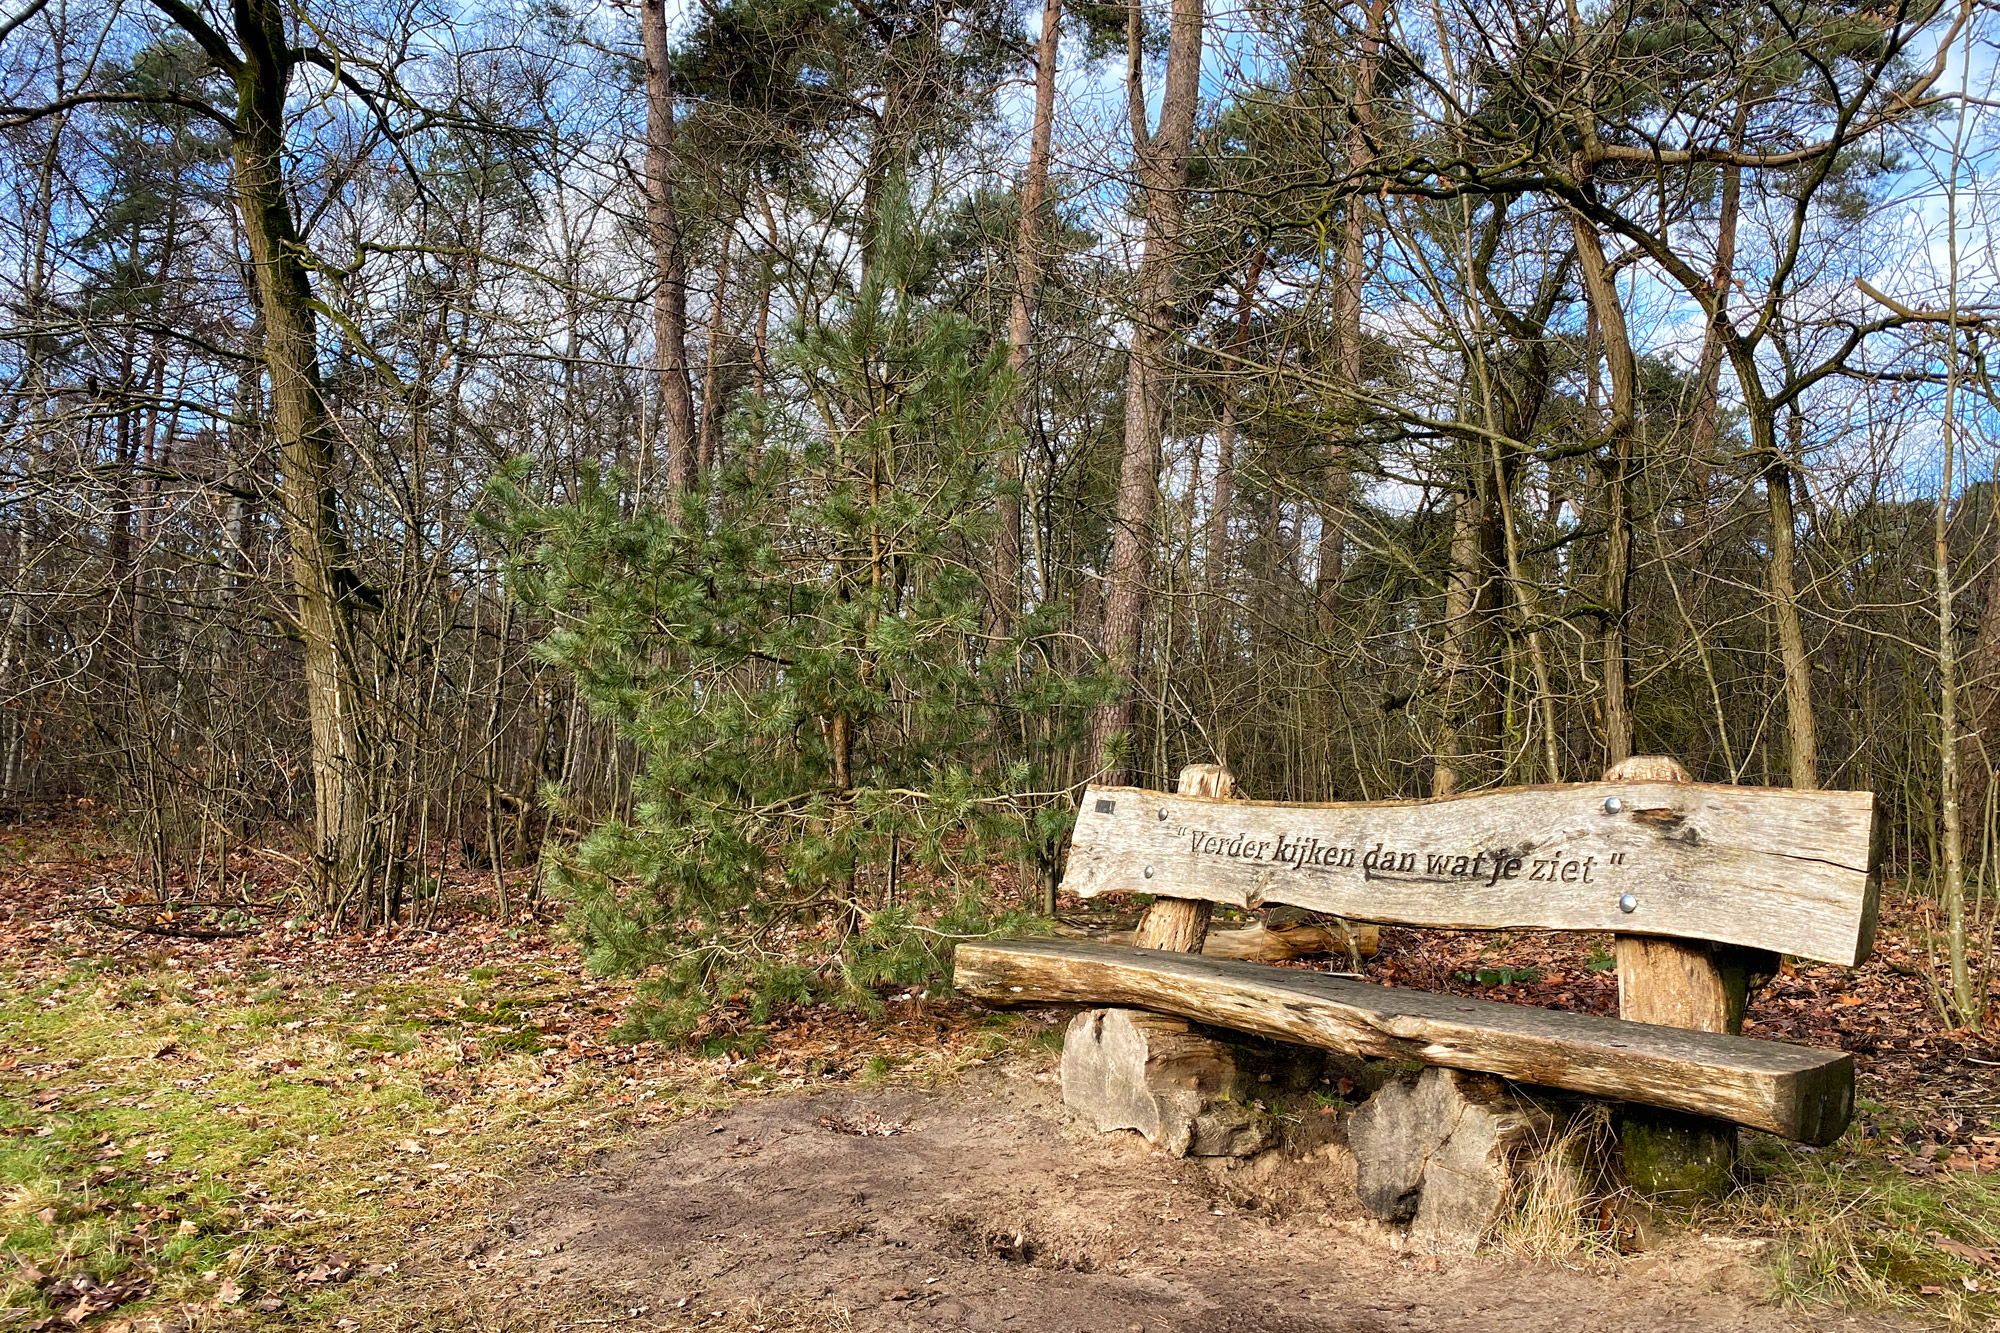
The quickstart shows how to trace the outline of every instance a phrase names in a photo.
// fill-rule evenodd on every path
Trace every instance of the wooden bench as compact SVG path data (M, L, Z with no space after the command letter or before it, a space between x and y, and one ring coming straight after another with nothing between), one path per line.
M1086 898L1117 891L1155 894L1132 947L1057 938L961 944L955 980L962 993L999 1006L1066 1004L1126 1006L1324 1050L1470 1071L1632 1105L1624 1118L1628 1167L1647 1134L1646 1157L1731 1164L1739 1124L1814 1145L1833 1142L1851 1120L1855 1072L1850 1055L1740 1036L1748 993L1776 970L1778 954L1852 966L1869 954L1877 912L1873 795L1694 784L1673 760L1646 756L1619 764L1597 783L1504 789L1426 801L1307 805L1229 799L1234 783L1215 765L1184 771L1179 794L1095 786L1085 792L1063 884ZM1351 921L1457 929L1599 931L1615 935L1621 1016L1617 1019L1418 991L1308 971L1199 956L1215 903L1247 908L1285 903ZM1662 1186L1679 1177L1652 1167L1637 1184Z

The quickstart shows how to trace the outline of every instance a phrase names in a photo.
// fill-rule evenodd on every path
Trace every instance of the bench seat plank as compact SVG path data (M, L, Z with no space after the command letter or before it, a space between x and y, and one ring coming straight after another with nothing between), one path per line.
M1063 887L1084 897L1122 890L1250 907L1281 902L1353 920L1452 928L1525 928L1627 932L1723 942L1851 966L1868 956L1875 927L1874 797L1868 792L1801 791L1650 781L1611 781L1484 791L1425 801L1310 804L1215 800L1129 788L1089 787L1081 801Z
M1011 940L961 943L956 950L955 986L968 996L999 1006L1068 1003L1142 1008L1319 1048L1493 1073L1508 1079L1726 1120L1812 1144L1829 1144L1847 1127L1853 1105L1854 1067L1851 1055L1778 1043L1377 985L1303 970L1075 940Z

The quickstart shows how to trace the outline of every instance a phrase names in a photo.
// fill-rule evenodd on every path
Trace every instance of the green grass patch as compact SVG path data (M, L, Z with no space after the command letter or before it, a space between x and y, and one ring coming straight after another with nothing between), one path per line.
M1979 1257L2000 1255L2000 1177L1938 1170L1915 1175L1887 1156L1880 1140L1864 1140L1853 1132L1829 1149L1813 1150L1762 1135L1753 1136L1742 1161L1748 1184L1719 1207L1724 1221L1775 1236L1777 1285L1782 1298L1800 1305L1876 1305L1919 1313L1955 1328L1984 1329L2000 1317L2000 1274Z
M459 1188L474 1190L500 1159L524 1151L518 1122L580 1094L588 1080L551 1076L530 1056L546 1039L525 1017L533 997L485 992L454 1021L437 1022L434 993L408 984L326 991L214 973L188 977L142 958L38 982L0 968L0 1234L13 1261L0 1267L0 1308L23 1324L77 1308L60 1280L87 1275L99 1285L126 1280L116 1319L166 1305L228 1303L232 1325L277 1327L330 1314L367 1287L370 1268L402 1257L401 1228ZM485 1058L472 1063L482 1094L477 1105L458 1105L439 1090L466 1084L467 1037L477 1037ZM312 1279L336 1257L349 1261L333 1278Z

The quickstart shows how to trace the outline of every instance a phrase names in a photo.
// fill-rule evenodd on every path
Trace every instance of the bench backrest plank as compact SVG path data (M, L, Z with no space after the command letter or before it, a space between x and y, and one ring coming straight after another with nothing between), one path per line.
M1724 942L1852 966L1871 951L1877 902L1873 794L1622 781L1501 789L1427 801L1320 804L1217 800L1129 788L1088 788L1081 803L1064 885L1083 896L1128 890L1235 905L1288 904L1364 921L1452 928L1602 930Z

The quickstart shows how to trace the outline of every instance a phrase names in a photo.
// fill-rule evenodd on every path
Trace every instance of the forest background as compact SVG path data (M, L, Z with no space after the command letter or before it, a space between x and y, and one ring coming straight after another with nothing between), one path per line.
M294 829L301 910L363 925L430 919L449 863L491 870L504 916L510 865L541 863L599 966L655 971L645 1021L675 1035L748 982L759 1006L938 975L951 937L1051 909L1071 794L1091 777L1163 787L1184 763L1220 759L1259 798L1382 799L1592 777L1631 752L1674 754L1702 780L1875 790L1890 875L1916 900L1933 1004L1955 1026L1985 1021L2000 901L2000 439L1987 348L2000 300L1990 191L1994 12L1976 0L1893 3L1479 0L1017 5L1001 0L728 0L699 7L412 6L26 0L0 22L0 414L0 791L16 811L82 800L115 812L162 904L226 895L231 854Z

